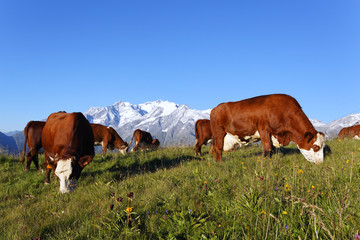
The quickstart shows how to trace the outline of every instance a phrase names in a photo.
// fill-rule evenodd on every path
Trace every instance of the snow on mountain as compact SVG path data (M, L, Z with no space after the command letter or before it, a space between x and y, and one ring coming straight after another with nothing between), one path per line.
M113 105L102 108L98 107L89 108L84 114L91 123L97 123L113 127L125 141L130 142L133 133L137 128L151 133L153 137L159 139L163 146L174 145L193 145L195 142L194 126L197 119L209 119L211 109L209 110L194 110L185 105L180 105L167 101L158 100L153 102L148 102L143 104L133 105L127 102L119 101Z
M134 105L128 102L118 101L114 105L103 107L94 107L87 110L84 114L89 121L93 123L97 123L113 127L125 141L129 142L134 131L138 128L151 133L153 137L158 139L163 146L176 145L193 145L195 142L194 126L197 119L209 119L211 109L205 110L197 110L191 109L186 105L180 105L167 101L157 100L157 101ZM324 132L328 139L336 137L340 130L344 127L348 127L360 122L360 113L356 114L351 114L347 116L329 123L328 124L315 119L309 119L318 131Z

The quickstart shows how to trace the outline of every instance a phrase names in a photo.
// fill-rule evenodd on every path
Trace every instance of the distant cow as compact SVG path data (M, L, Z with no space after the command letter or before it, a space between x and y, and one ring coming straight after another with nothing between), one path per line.
M342 128L339 133L337 137L339 139L349 138L360 139L360 124L358 124L348 127Z
M282 94L267 95L260 96L236 102L229 102L220 104L211 111L210 116L210 123L214 141L215 159L220 162L224 143L224 138L227 133L231 134L236 138L238 142L245 144L255 140L260 139L262 143L264 151L264 156L270 156L271 152L272 144L276 146L283 146L288 145L290 141L295 142L303 155L309 162L318 163L322 163L324 154L323 151L325 144L325 136L323 133L316 131L310 121L302 110L300 105L293 97Z
M60 180L60 193L66 193L72 191L76 186L76 184L84 167L90 163L95 155L94 148L94 135L90 124L81 112L73 113L58 112L50 114L43 129L42 136L42 144L45 154L45 161L43 165L46 169L46 178L45 183L50 183L50 171L54 169L56 175Z
M26 150L26 145L28 146L29 150L29 151L26 156L27 160L26 161L26 166L25 170L28 171L30 168L31 162L33 161L37 170L39 170L39 166L38 153L42 147L41 142L41 137L42 131L45 125L45 122L41 121L29 121L24 129L24 133L25 139L22 153L21 158L21 163L24 163Z
M150 133L143 131L139 129L136 129L130 142L129 145L130 146L134 138L135 142L135 146L132 150L132 151L136 151L140 149L143 150L152 149L150 150L155 150L159 147L160 143L158 139L153 139Z
M102 156L104 157L108 147L111 151L112 150L116 148L123 154L126 154L126 152L129 146L128 143L123 141L123 140L118 134L112 127L108 127L100 124L91 123L92 131L93 129L94 139L94 145L101 145L103 149L102 152Z

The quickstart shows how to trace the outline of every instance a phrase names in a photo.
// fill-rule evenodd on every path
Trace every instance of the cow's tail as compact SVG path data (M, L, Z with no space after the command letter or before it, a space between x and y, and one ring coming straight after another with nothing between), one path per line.
M130 147L134 138L134 133L132 137L132 138L129 144L128 143L127 152Z
M25 138L23 148L23 150L21 154L20 163L23 164L25 159L26 147L27 140L28 136L28 129L31 123L30 121L26 126L24 130L24 134Z

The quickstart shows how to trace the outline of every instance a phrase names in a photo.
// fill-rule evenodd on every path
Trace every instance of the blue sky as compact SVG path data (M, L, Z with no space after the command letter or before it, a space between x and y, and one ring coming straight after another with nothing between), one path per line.
M163 99L201 110L212 108L223 102L240 100L259 95L275 93L288 93L296 98L309 118L317 119L327 123L353 113L359 113L360 67L360 0L333 1L329 0L275 1L199 1L193 0L139 1L95 1L1 0L0 5L0 82L1 90L0 113L0 131L22 130L28 121L45 119L50 113L61 110L83 112L92 107L105 107L121 100L136 104Z

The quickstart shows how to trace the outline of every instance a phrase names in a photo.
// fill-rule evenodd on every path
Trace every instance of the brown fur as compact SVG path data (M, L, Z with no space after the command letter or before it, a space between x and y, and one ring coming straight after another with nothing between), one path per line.
M123 140L113 128L111 127L103 126L105 125L91 123L91 126L93 131L94 137L94 141L98 143L103 142L103 146L102 155L104 157L108 148L112 150L116 148L120 150L126 150L128 146L128 143L123 141ZM97 144L100 145L102 144Z
M132 151L136 151L140 149L143 150L148 149L155 150L160 147L160 143L158 139L153 139L150 133L145 131L139 130L141 129L136 129L134 132L133 136L129 145L130 146L134 138L135 142L135 146Z
M24 163L26 150L26 145L28 146L29 150L29 151L26 156L27 160L26 161L26 166L25 170L28 171L30 168L31 162L33 161L37 170L39 170L38 156L38 152L39 152L42 146L41 141L41 137L42 131L45 125L45 122L41 121L29 121L25 128L24 129L24 133L25 139L22 153L21 158L21 163Z
M196 139L195 150L195 156L201 155L201 146L208 143L207 142L212 138L212 135L210 125L210 120L206 119L200 119L196 121L195 126L195 135Z
M318 133L302 110L300 105L293 97L282 94L267 95L260 96L236 102L221 103L211 111L210 118L210 123L214 141L215 158L220 162L225 134L228 132L239 137L243 141L247 141L244 137L253 135L258 130L263 146L265 156L270 156L272 146L271 139L271 135L277 136L279 141L282 145L286 145L291 141L295 142L300 148L307 150L313 147L313 143L315 142L317 133ZM314 151L318 151L318 148L314 148Z
M73 171L72 176L77 179L79 178L82 170L85 166L91 162L95 154L94 149L94 135L90 124L83 114L78 112L76 113L71 113L59 112L50 114L44 127L42 133L42 144L45 154L45 161L43 165L46 169L46 183L50 183L50 173L52 169L56 168L57 162L63 160L71 158L73 159Z
M356 136L360 137L360 124L359 124L348 127L342 128L339 133L337 137L339 139L350 138L354 138Z

